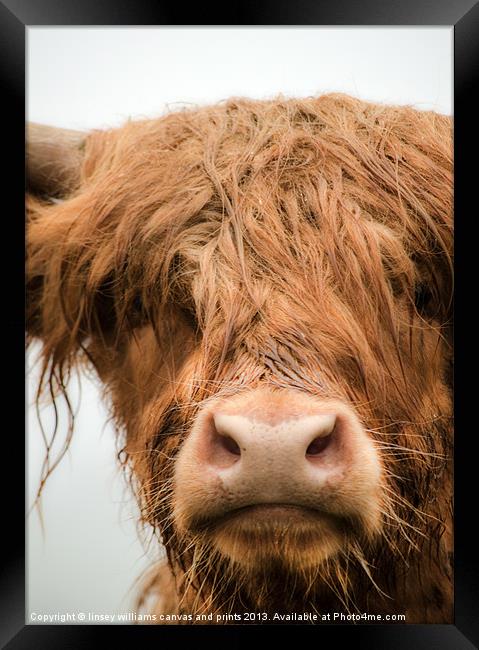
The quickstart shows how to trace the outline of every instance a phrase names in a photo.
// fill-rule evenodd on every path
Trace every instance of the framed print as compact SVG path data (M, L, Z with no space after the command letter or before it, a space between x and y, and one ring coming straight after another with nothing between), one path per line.
M26 436L18 435L19 408L8 408L8 462L14 487L25 474L25 504L17 487L6 505L8 526L2 633L6 647L76 647L116 633L195 643L196 633L236 645L277 634L293 643L299 633L314 642L338 639L377 648L473 648L476 642L474 542L470 527L472 462L466 348L468 253L471 175L472 92L477 61L477 5L435 7L367 3L359 12L344 2L309 13L281 4L275 25L245 9L233 22L179 25L173 13L143 2L132 7L10 2L2 4L3 64L8 153L8 216L25 209L26 221L8 219L6 294L8 355L24 354L24 331L27 337L26 374L15 360L7 361L9 404L25 398Z

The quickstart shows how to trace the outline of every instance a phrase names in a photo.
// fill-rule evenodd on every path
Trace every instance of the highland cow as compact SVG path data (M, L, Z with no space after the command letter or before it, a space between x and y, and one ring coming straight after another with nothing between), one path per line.
M215 621L229 621L253 611L257 622L278 622L278 613L405 614L408 623L452 623L452 321L452 167L451 118L432 112L370 103L331 93L317 98L262 101L234 99L212 106L181 110L156 119L130 121L118 129L81 133L31 125L28 140L28 225L27 322L29 337L43 342L43 371L39 389L61 395L75 363L93 367L104 385L118 429L122 462L138 498L142 521L153 528L166 552L165 562L153 567L142 583L139 604L151 603L160 620L193 622L197 614L212 614Z

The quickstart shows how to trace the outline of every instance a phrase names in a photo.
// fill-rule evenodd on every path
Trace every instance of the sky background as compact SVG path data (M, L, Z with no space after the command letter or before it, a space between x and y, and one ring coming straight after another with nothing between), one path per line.
M261 99L277 96L308 96L341 91L369 101L407 105L452 115L452 28L443 28L112 28L34 28L27 29L27 120L61 127L83 129L115 127L129 118L153 117L186 104L213 103L235 95ZM96 378L82 375L79 381L71 382L70 393L74 403L79 405L72 448L47 483L42 496L43 531L37 509L28 516L27 539L27 622L32 622L33 614L78 613L116 614L131 611L135 580L160 551L153 545L146 553L137 536L137 508L117 467L115 439ZM35 495L44 451L41 432L33 403L38 372L34 363L40 347L34 345L29 355L27 450L27 492L30 505ZM42 421L46 431L52 431L53 409L46 404L42 409ZM65 409L59 404L60 427L66 428Z

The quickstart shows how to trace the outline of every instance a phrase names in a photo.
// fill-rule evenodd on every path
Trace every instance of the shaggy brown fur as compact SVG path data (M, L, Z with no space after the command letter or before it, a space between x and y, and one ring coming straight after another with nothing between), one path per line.
M143 598L159 593L158 612L322 611L407 613L407 622L452 622L451 424L452 155L450 118L433 113L367 103L340 94L300 100L253 101L240 99L200 109L179 111L156 120L129 122L119 129L92 133L87 139L80 188L60 204L29 197L28 262L28 330L43 341L44 369L41 384L56 395L63 390L72 365L82 362L94 367L106 387L122 443L121 461L128 469L140 503L143 521L151 525L166 548L169 564L153 570L144 586ZM316 567L297 572L266 566L249 573L219 554L202 535L179 535L172 514L174 460L200 408L209 400L260 386L293 389L317 396L341 399L353 407L377 446L386 470L382 534L373 545L354 538L343 552ZM52 468L46 463L44 480Z

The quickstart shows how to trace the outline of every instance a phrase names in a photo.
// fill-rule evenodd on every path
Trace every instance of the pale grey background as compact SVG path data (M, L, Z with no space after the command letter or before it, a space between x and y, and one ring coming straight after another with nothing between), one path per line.
M182 103L211 103L233 95L266 98L282 93L287 96L308 96L333 91L345 92L367 100L404 104L448 114L452 112L452 28L63 28L28 28L27 41L28 78L27 87L27 119L66 128L96 128L117 126L129 117L155 116ZM130 611L133 582L150 561L136 535L137 510L116 467L114 438L95 378L81 377L82 395L71 451L47 483L42 500L44 534L36 510L28 516L27 539L28 564L27 585L27 623L32 612L45 614L89 612L111 614ZM29 505L35 493L44 449L34 408L29 408L27 476ZM36 372L32 371L28 386L28 405L33 401ZM52 409L45 407L42 418L48 431L52 424ZM80 394L75 381L70 388L75 404ZM29 356L30 367L38 351L37 345ZM155 557L156 548L149 550L149 558Z

